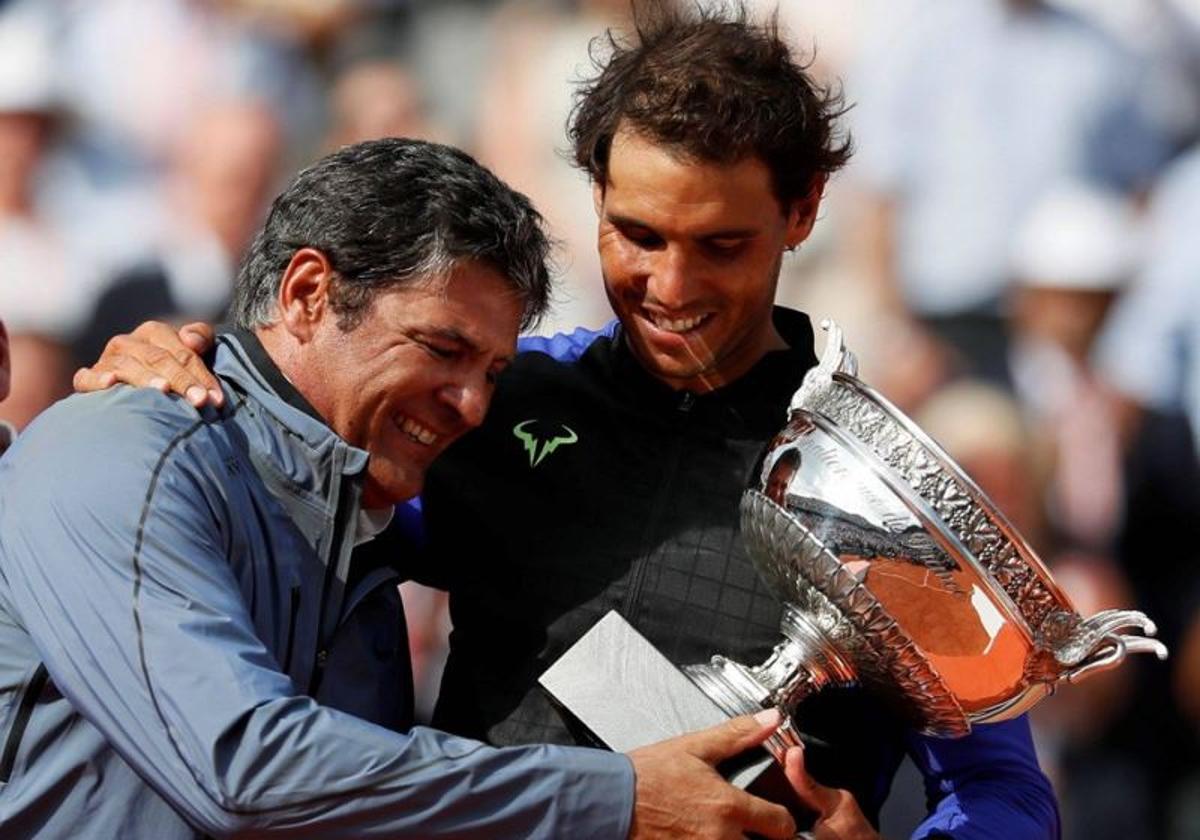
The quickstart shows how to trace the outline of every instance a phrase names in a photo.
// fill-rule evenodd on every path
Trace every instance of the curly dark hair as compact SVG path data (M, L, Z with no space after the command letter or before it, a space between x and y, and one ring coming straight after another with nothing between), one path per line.
M628 129L694 160L726 164L757 156L769 167L777 199L786 206L808 195L818 176L831 174L845 164L851 154L851 141L836 130L835 121L846 112L840 93L815 83L781 37L776 15L762 23L751 22L742 3L682 10L665 3L634 3L635 32L627 41L610 29L592 42L591 51L597 75L581 83L567 128L575 163L600 185L605 185L611 141L619 129Z
M238 273L231 311L237 325L248 328L274 323L277 317L276 302L283 273L296 250L307 246L325 253L337 275L330 289L331 306L343 331L352 330L363 320L377 294L403 284L445 276L460 262L477 259L505 277L524 303L522 328L531 327L547 308L550 286L548 260L552 247L542 219L526 197L511 188L461 150L430 142L389 137L344 147L303 170L275 200Z

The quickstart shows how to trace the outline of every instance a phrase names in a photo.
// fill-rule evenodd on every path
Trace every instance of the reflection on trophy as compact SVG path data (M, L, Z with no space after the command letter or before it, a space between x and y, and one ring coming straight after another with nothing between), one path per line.
M791 712L802 699L829 684L861 683L893 699L922 733L944 736L964 736L973 724L1014 718L1054 691L1055 686L1118 665L1128 653L1151 652L1164 659L1168 650L1152 637L1155 625L1139 611L1108 610L1086 619L1077 613L1032 549L954 461L894 406L855 377L855 357L843 348L841 329L826 321L829 337L821 363L809 373L790 404L788 424L769 446L742 502L742 533L759 572L785 605L781 642L766 662L752 668L719 656L684 671L728 715L740 714L775 705ZM777 751L796 736L784 729L772 749Z
M742 501L742 532L757 569L784 604L783 639L764 663L750 667L716 655L710 663L684 668L690 682L616 613L610 613L542 676L541 682L572 721L611 748L625 750L716 722L723 715L737 715L777 705L790 715L804 698L828 685L859 683L893 700L921 733L943 736L965 736L973 724L1014 718L1054 691L1055 686L1118 665L1128 653L1151 652L1165 659L1167 648L1152 637L1155 625L1139 611L1109 610L1087 618L1078 614L1032 549L954 461L894 406L855 377L855 359L843 346L840 328L825 322L830 335L821 364L809 372L789 408L788 423L768 447ZM777 758L801 737L786 723L767 746ZM764 764L739 771L744 783L754 780Z

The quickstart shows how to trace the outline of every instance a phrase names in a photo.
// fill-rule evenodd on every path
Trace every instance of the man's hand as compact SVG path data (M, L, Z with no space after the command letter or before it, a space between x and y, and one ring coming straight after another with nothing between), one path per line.
M786 752L784 772L800 800L818 815L816 821L808 834L815 840L881 840L881 836L866 819L853 795L849 791L826 787L816 782L805 770L803 747L792 747Z
M666 837L733 838L741 840L748 832L770 838L792 838L797 828L786 808L755 797L729 784L713 768L718 762L761 744L780 724L779 712L771 708L754 716L739 717L717 726L632 751L629 755L636 773L636 799L630 835L631 840Z
M101 357L94 366L81 368L74 374L73 385L76 391L85 392L107 389L118 383L154 388L165 393L175 393L184 397L197 408L210 404L220 408L224 401L224 395L216 378L206 367L199 356L213 345L214 337L212 327L203 323L186 324L176 332L175 328L162 322L150 321L138 326L131 335L118 335L109 341Z

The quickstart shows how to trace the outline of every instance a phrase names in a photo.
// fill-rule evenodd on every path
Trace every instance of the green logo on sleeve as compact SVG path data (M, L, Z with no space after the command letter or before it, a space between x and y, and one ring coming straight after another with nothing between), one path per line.
M559 447L577 443L578 435L569 427L561 424L561 429L566 433L543 441L526 429L537 420L529 419L517 424L513 429L514 436L523 443L525 449L528 454L531 468L538 466L544 459Z

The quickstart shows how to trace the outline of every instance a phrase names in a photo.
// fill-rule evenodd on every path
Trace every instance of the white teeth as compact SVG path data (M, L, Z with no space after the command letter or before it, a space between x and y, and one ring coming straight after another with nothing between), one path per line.
M427 446L432 444L437 441L438 435L420 424L414 420L406 417L401 425L402 431L415 441Z
M695 328L704 320L706 316L699 316L683 319L670 319L652 315L652 319L656 327L665 331L677 333L683 333Z

